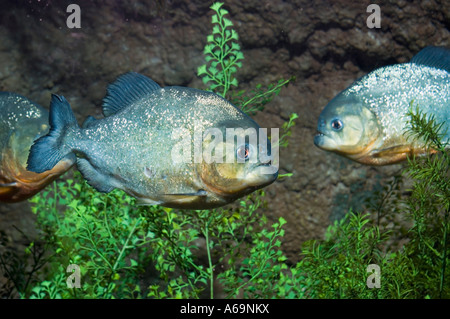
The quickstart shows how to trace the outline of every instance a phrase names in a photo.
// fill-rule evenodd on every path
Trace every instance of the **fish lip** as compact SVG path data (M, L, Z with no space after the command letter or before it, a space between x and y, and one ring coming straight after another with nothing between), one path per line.
M276 179L278 175L279 171L279 167L276 166L270 163L264 163L266 164L261 164L255 167L257 168L262 167L264 167L259 170L263 170L263 175L265 175L268 179L272 181ZM267 171L268 168L271 171ZM273 178L268 178L270 176ZM270 181L269 184L271 183Z
M317 130L315 136L326 136L326 134L319 130Z
M323 139L328 136L322 132L318 130L314 137L314 144L319 147L321 147L322 146L324 142Z
M272 166L271 161L270 161L266 163L260 163L257 165L256 166L256 167L265 166L269 167Z

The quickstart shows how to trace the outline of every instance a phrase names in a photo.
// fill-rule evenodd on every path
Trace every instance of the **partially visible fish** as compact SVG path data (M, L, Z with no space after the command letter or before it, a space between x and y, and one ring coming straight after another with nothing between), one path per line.
M314 139L315 145L324 150L331 151L361 163L372 165L384 165L396 163L405 160L408 155L424 155L427 151L422 140L407 139L405 132L408 118L406 114L411 102L419 106L420 110L429 115L433 115L438 123L444 123L441 133L445 144L450 141L450 50L442 47L427 47L421 51L408 63L393 65L380 68L362 77L334 98L325 108L320 115L318 122L318 133Z
M78 168L88 183L101 192L109 192L116 188L124 190L144 204L157 204L168 207L198 209L207 209L224 205L273 182L277 177L277 171L268 158L268 138L263 134L259 134L259 126L250 118L226 100L213 93L185 87L161 87L154 81L138 73L126 73L108 87L108 93L104 100L103 111L105 118L97 120L90 116L80 128L65 97L54 95L50 106L50 133L35 142L31 149L27 169L39 173L52 169L57 162L63 159L77 162ZM218 136L214 135L214 139L202 139L202 135L212 130L225 136L227 129L255 129L260 144L245 140L245 131L237 133L233 140L219 140L215 148L215 155L222 154L219 150L231 150L232 160L198 161L192 160L191 151L196 149L195 134L200 131L200 146L202 150L208 149ZM175 155L180 146L187 147L187 161L178 161Z
M41 190L59 176L68 170L74 164L64 160L56 164L52 170L39 174L32 172L26 170L26 164L30 148L34 140L41 136L47 134L49 128L48 121L48 113L46 110L22 96L11 92L0 92L0 202L18 202L29 198Z

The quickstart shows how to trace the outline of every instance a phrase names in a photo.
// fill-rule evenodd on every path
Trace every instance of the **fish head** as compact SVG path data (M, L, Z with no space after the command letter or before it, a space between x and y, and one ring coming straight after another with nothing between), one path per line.
M321 149L337 153L341 155L357 161L362 158L364 158L375 148L381 138L381 129L376 115L358 99L353 97L340 94L329 103L320 114L318 122L317 133L314 139L314 144Z
M263 131L252 121L243 126L241 122L228 121L206 131L203 141L203 160L200 166L202 180L207 189L211 192L220 197L224 197L237 198L270 184L276 180L278 176L278 168L273 164L272 148L264 129Z

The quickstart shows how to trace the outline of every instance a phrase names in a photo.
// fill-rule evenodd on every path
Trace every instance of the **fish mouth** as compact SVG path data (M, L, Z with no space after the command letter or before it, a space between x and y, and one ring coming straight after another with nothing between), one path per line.
M278 167L269 163L260 163L253 168L251 173L247 177L247 182L249 186L258 186L262 187L272 183L273 181L277 179L278 175Z
M321 131L317 131L316 135L314 137L314 145L321 149L331 151L335 151L339 149L339 145L336 142L334 138Z
M319 131L317 131L315 135L316 136L324 136L325 134Z
M323 132L317 131L314 137L314 144L319 147L320 147L324 144L324 140L326 136Z
M256 165L256 167L264 166L268 167L272 166L271 162L266 162L268 163L261 163Z

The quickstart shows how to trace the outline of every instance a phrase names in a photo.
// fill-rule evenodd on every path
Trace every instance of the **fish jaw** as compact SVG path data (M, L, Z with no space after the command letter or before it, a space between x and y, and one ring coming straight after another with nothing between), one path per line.
M271 184L277 179L278 175L278 169L276 166L269 164L260 164L250 172L246 177L246 185L249 187L253 187L262 188Z
M314 143L318 148L329 151L333 151L337 149L338 149L338 145L333 138L331 138L325 134L319 131L314 137Z
M343 145L337 142L335 138L328 135L319 131L314 137L314 144L319 148L326 151L334 152L340 155L348 157L355 157L357 158L370 152L371 150L371 145L364 147L358 147L358 145Z
M378 150L382 147L383 141L382 136L378 136L371 140L364 143L352 145L341 145L337 143L335 139L319 131L314 138L314 144L320 149L332 152L362 164L371 165L386 165L383 163L389 164L387 160L382 160L381 157L377 156Z
M208 194L207 198L212 205L218 204L213 207L218 207L232 202L259 189L271 184L278 178L278 167L268 164L260 164L252 168L250 172L239 178L230 179L229 184L219 183L215 180L210 178L213 174L206 164L200 169L204 170L199 175L204 188Z

